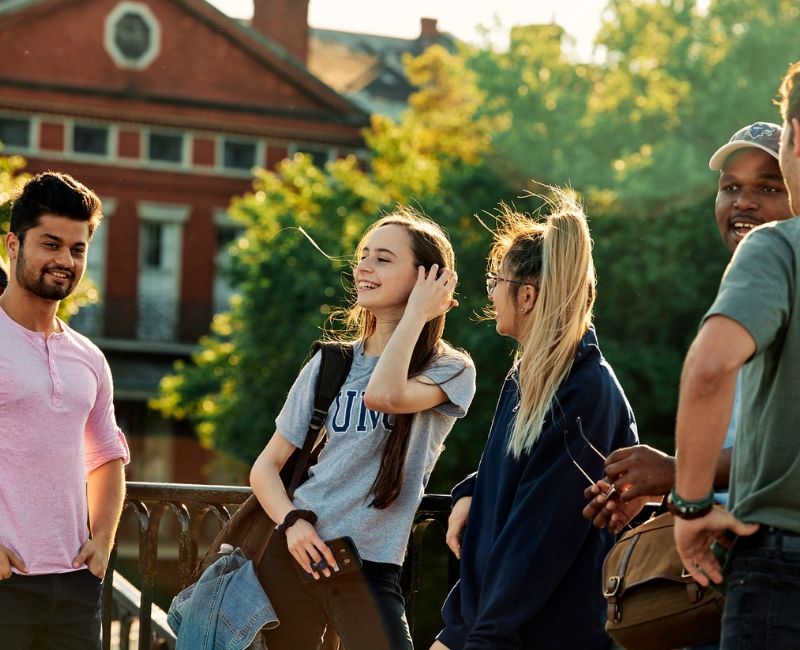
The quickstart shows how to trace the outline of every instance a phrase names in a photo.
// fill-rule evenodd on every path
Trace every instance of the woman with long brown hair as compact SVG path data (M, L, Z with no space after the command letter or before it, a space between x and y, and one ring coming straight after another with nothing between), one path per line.
M603 628L604 600L600 587L601 563L613 540L607 532L595 529L582 516L585 484L604 475L602 454L637 442L633 414L612 370L600 352L591 319L596 287L590 235L582 208L572 196L556 189L544 222L506 209L490 257L486 285L498 334L514 338L519 345L515 361L504 382L479 469L453 490L454 505L446 542L460 559L460 579L443 606L444 628L433 647L440 650L528 648L602 649L609 643Z
M317 353L299 374L276 421L276 431L250 472L253 490L273 521L283 522L269 544L259 572L281 625L263 635L270 650L316 650L327 623L333 625L346 650L395 650L412 647L399 580L409 532L426 483L455 419L465 414L474 393L474 368L468 356L442 341L446 312L458 303L452 297L457 280L453 251L447 237L435 223L409 210L400 209L371 225L360 242L353 271L357 297L348 314L353 350L353 365L325 420L329 440L309 475L290 500L278 475L292 452L302 446L312 416L314 387L321 359ZM325 540L350 536L364 562L361 571L338 575L339 567Z

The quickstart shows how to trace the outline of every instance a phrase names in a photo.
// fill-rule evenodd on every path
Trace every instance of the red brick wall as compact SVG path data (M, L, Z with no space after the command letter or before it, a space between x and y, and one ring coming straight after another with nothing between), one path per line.
M223 207L228 204L219 196L213 198L209 196L210 201L194 199L190 218L184 227L181 275L181 304L179 330L179 339L192 342L208 332L208 325L212 315L213 287L215 272L215 260L217 237L217 229L213 221L213 206Z
M195 137L193 147L193 164L198 165L213 166L215 163L215 144L214 140L206 138Z
M105 18L117 4L117 0L82 0L78 2L49 2L49 12L21 11L19 15L3 22L0 43L0 61L14 61L14 65L5 68L2 75L12 78L78 86L87 86L126 91L141 90L148 93L213 101L284 107L321 108L320 102L253 54L197 15L189 12L178 3L167 0L145 0L161 25L161 53L144 71L119 69L105 49L103 43ZM273 14L280 23L280 31L284 31L283 21L296 11L294 5L306 7L307 0L285 0L283 13ZM295 39L301 27L286 26L285 32ZM186 54L202 51L202 56Z
M308 0L254 0L254 11L252 26L286 49L304 63L308 61Z
M286 146L270 145L267 151L267 169L275 170L280 162L288 156L288 149Z
M144 201L190 205L190 216L185 226L180 298L182 303L180 338L188 343L207 331L213 300L214 263L217 238L213 217L215 209L226 209L232 197L250 190L250 180L208 170L161 171L145 168L140 129L159 125L180 128L195 134L190 159L194 165L211 168L217 163L215 134L245 134L266 141L265 165L272 170L288 154L287 142L317 142L323 146L362 147L361 125L343 120L346 103L320 86L316 91L306 72L274 60L235 25L220 24L218 15L200 0L143 0L161 24L162 46L160 54L145 71L121 70L104 49L104 22L118 0L48 0L0 17L0 61L15 61L1 75L22 83L0 85L0 106L41 116L40 157L29 157L28 172L59 169L72 174L103 196L116 200L117 210L105 225L108 249L105 314L108 337L135 338L137 302L139 225L137 202ZM93 119L116 127L118 160L88 163L48 158L48 152L66 153L63 119ZM274 38L303 58L307 42L307 0L258 0L258 15L269 24Z
M138 159L141 155L141 136L139 131L129 130L120 130L119 134L118 149L118 153L120 157L125 158Z
M40 149L60 152L64 150L65 143L64 140L64 128L63 124L56 124L43 121L40 126Z

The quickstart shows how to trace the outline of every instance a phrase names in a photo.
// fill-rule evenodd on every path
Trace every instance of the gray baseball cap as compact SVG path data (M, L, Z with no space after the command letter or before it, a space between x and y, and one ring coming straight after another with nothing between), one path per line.
M779 124L764 122L756 122L737 131L726 144L719 148L712 156L709 161L709 168L713 170L721 170L729 156L738 149L753 147L761 149L779 160L779 146L783 128Z

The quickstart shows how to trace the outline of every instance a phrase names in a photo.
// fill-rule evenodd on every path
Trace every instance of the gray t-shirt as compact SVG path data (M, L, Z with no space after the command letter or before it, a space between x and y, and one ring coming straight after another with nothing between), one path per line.
M800 533L800 437L797 424L800 419L800 402L797 398L800 372L800 218L765 224L752 231L737 249L723 279L716 300L705 316L723 315L738 322L750 333L756 345L755 355L743 366L740 418L734 447L731 479L730 506L733 514L746 522L756 522Z
M368 506L372 499L370 492L379 469L384 443L395 417L366 409L363 400L364 392L379 357L363 355L363 343L357 342L354 348L354 360L348 376L327 415L326 424L329 440L309 474L309 479L297 489L293 501L296 508L313 510L318 515L317 532L323 540L350 535L364 560L402 565L410 530L427 482L455 420L465 415L475 393L475 370L471 360L463 354L448 350L421 374L441 386L450 401L414 415L400 496L388 508L378 509ZM313 408L314 389L320 362L319 351L300 372L276 421L277 431L296 447L302 447L308 428Z

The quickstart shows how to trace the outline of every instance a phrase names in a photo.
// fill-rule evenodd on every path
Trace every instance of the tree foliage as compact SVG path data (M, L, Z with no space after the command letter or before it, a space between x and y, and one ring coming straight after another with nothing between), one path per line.
M610 0L597 41L602 62L574 62L564 55L565 32L555 24L513 28L508 51L466 46L455 56L435 47L407 63L409 77L418 89L400 122L376 115L364 135L372 158L366 171L353 159L334 161L321 170L300 155L283 163L276 172L259 172L252 192L233 201L231 213L247 230L235 245L230 275L240 292L228 313L218 315L194 360L165 379L155 407L170 415L194 418L205 442L251 461L271 433L275 415L297 371L331 311L345 304L348 260L365 226L398 202L417 206L449 230L459 261L461 307L448 316L447 338L472 352L478 371L478 391L470 416L456 426L431 487L442 490L475 465L489 425L498 386L508 366L511 346L496 335L492 323L478 318L486 303L482 278L490 236L474 215L489 221L500 200L530 211L540 204L526 194L544 184L571 185L586 201L595 242L595 260L600 279L596 317L600 339L634 406L644 439L670 447L680 365L703 312L711 302L727 257L713 221L714 174L706 168L711 153L742 125L758 120L777 121L771 98L789 61L797 57L793 35L798 25L798 9L789 1L713 0L703 14L693 0ZM297 228L302 228L333 260L323 256Z
M482 99L474 84L457 82L469 78L463 61L436 47L409 63L410 74L420 88L406 117L398 124L376 115L365 136L373 156L370 171L363 171L355 158L336 160L319 169L303 154L283 162L275 172L259 171L252 192L234 201L230 215L246 228L244 235L234 246L229 275L240 291L229 312L215 316L211 334L203 340L192 364L179 364L176 374L163 379L161 395L151 405L172 416L194 418L202 441L247 460L253 459L273 431L275 416L312 342L323 334L323 326L334 311L344 305L350 284L349 263L365 227L399 202L410 203L449 229L456 248L469 251L460 261L470 260L470 267L481 269L490 236L486 231L474 228L473 211L495 207L504 183L480 162L488 144L488 120L472 119ZM483 339L473 333L472 315L484 306L482 273L463 281L462 307L449 317L448 337L456 344L475 350ZM504 348L502 342L491 340L487 350ZM471 185L469 196L457 196L465 185ZM436 107L448 106L447 117Z
M20 190L29 177L23 171L26 162L19 156L0 156L0 254L6 262L8 257L5 245L5 237L9 231L11 205L12 199Z

